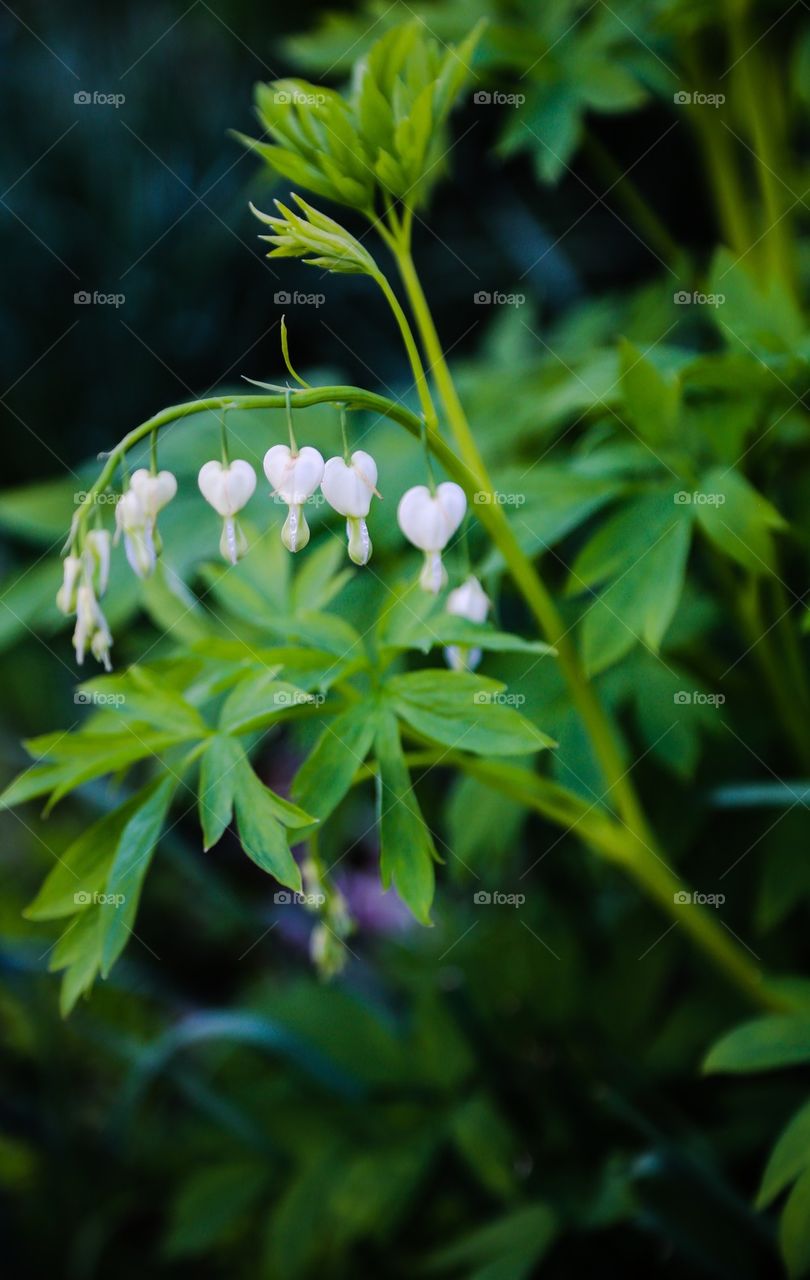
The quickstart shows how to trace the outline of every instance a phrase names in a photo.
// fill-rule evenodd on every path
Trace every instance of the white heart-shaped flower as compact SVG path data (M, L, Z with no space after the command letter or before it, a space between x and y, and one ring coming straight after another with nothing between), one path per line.
M165 470L155 474L144 468L140 468L133 473L130 482L130 490L137 494L146 516L154 522L161 509L165 507L174 497L177 491L177 481L173 473Z
M137 531L142 531L148 522L148 517L138 493L134 489L130 488L121 495L115 510L117 530L126 533Z
M343 516L364 518L368 515L377 480L377 466L372 457L364 451L355 451L351 456L351 464L347 465L343 458L337 456L329 459L325 464L321 487L324 496L331 507Z
M449 593L446 604L446 611L452 615L462 617L479 624L485 622L491 603L476 576L470 575L463 584Z
M276 495L289 505L301 505L313 494L320 484L324 473L324 461L319 451L313 447L304 446L295 455L287 445L279 444L270 448L265 455L263 462L265 474Z
M411 488L401 498L397 513L398 523L403 533L414 546L426 552L439 552L444 548L463 520L466 510L466 497L461 487L453 482L442 482L433 496L427 487L422 485Z
M208 503L224 518L232 517L244 507L254 492L256 484L256 477L253 467L246 461L238 459L226 466L216 460L208 461L200 470L198 480L199 489Z

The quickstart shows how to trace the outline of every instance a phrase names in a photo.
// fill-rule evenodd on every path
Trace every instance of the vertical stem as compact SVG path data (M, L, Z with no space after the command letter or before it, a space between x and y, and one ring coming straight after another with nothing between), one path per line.
M584 722L607 783L612 799L639 848L649 853L652 838L632 786L628 779L612 728L584 672L574 645L550 595L533 565L522 549L501 507L495 502L485 508L491 531L513 577L546 638L557 649L561 669L570 689L573 700ZM464 462L488 494L492 494L492 484L482 457L473 436L451 374L408 246L401 243L396 253L397 262L444 408Z

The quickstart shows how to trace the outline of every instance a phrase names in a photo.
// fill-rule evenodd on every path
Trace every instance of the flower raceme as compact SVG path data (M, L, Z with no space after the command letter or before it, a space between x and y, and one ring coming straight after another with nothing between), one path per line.
M288 446L279 444L270 448L265 455L263 462L265 474L276 496L289 506L289 513L283 526L281 536L284 546L293 553L305 548L310 538L310 531L301 507L314 493L320 485L324 472L324 461L319 451L313 447L305 446L299 451L294 451Z
M447 575L440 554L463 521L467 505L465 493L458 484L449 481L440 483L433 494L425 485L412 487L404 494L398 505L397 516L400 529L412 544L426 554L419 581L424 590L436 594L447 584Z
M244 460L238 459L227 465L215 460L205 463L199 472L198 484L203 497L223 519L223 529L220 541L220 551L224 558L232 564L237 564L238 557L247 551L247 541L235 517L247 503L255 490L257 476L252 466Z
M347 518L348 551L351 561L360 566L366 565L371 558L372 546L366 523L373 495L380 496L376 488L377 467L373 458L365 451L354 451L348 463L337 455L325 463L321 489L331 508Z

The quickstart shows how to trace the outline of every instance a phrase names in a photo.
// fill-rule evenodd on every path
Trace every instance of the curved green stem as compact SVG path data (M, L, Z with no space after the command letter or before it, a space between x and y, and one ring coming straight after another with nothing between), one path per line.
M381 271L375 278L395 316L405 346L426 424L430 431L438 431L438 421L420 353L407 317L395 293L385 275Z

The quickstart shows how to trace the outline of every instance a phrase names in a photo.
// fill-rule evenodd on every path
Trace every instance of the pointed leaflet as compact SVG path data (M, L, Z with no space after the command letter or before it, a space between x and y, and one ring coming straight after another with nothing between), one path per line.
M776 560L773 534L789 527L781 515L739 472L719 467L702 476L700 489L702 497L710 499L696 506L696 518L706 534L718 548L754 574L774 573Z
M810 1102L807 1102L792 1118L778 1140L769 1159L756 1200L756 1208L763 1209L792 1182L810 1166Z
M244 752L239 742L234 738L225 734L215 734L209 741L201 760L198 793L198 808L204 843L204 851L208 850L219 841L231 821L237 776L236 767L244 756Z
M94 894L102 891L124 827L143 801L144 793L140 793L112 812L106 814L88 828L71 844L47 877L35 898L25 910L24 915L31 920L44 920L61 918L82 910L90 901Z
M108 896L124 900L102 904L100 924L102 976L106 977L131 936L143 882L157 844L178 780L173 776L167 776L145 789L145 798L129 820L122 833L108 877L105 891Z
M292 795L307 811L323 821L332 813L348 791L357 770L363 763L374 739L375 719L364 702L333 718L327 723L323 733L293 782Z
M554 745L551 740L504 700L505 686L495 681L467 673L425 670L392 677L385 685L386 696L398 715L418 733L451 748L487 755L512 755L523 754Z
M381 847L381 876L384 888L390 887L392 881L399 896L422 924L430 924L429 910L434 894L433 861L436 855L431 835L422 818L404 759L396 719L390 711L381 711L376 738L376 746L379 765L378 804Z
M278 816L277 798L263 785L246 758L235 768L236 784L234 794L238 832L243 849L256 864L285 886L297 891L302 888L301 874L288 846L286 832Z

